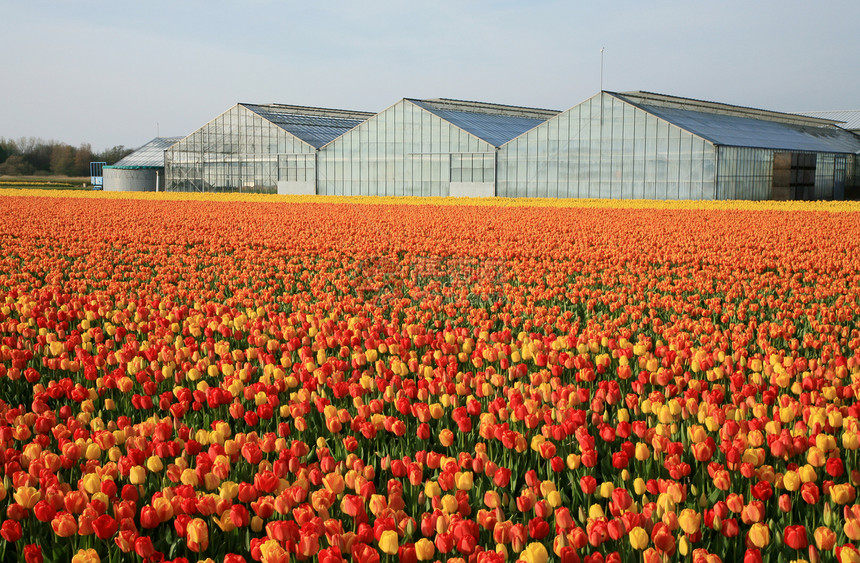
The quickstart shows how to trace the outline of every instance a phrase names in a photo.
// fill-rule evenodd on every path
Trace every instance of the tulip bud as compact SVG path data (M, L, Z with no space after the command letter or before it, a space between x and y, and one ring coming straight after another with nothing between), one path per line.
M825 502L822 517L822 521L827 528L832 527L833 523L833 517L832 510L829 503Z
M776 545L781 547L783 544L783 535L779 529L773 525L772 521L769 521L769 526L772 531L771 536L772 543L776 544Z

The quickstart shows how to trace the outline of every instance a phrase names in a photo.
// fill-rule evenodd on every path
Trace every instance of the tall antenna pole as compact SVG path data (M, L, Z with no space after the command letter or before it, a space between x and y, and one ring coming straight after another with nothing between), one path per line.
M602 93L603 89L603 82L604 60L604 52L605 48L603 46L600 51L601 58L600 61L600 90Z

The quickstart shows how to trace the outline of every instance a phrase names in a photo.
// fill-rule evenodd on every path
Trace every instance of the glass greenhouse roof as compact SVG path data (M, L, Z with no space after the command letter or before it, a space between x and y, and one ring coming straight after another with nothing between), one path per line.
M314 147L319 148L350 130L375 114L342 110L327 110L320 108L308 108L293 106L240 104L248 109Z
M818 117L836 120L842 128L855 131L860 130L860 110L843 110L841 111L823 111L797 112L801 114L814 117Z
M664 105L656 97L653 104L647 103L649 94L644 92L641 98L634 92L629 98L623 93L617 96L639 108L717 145L797 151L843 153L860 153L860 138L842 129L823 123L792 121L802 117L785 114L784 120L779 120L778 113L761 110L761 118L756 118L755 110L748 108L736 108L737 114L733 115L733 106L693 100L678 99L678 105L685 103L686 107L672 107L671 103ZM693 109L696 103L711 104L714 108L707 107L700 111Z
M450 100L422 100L408 99L414 104L430 112L496 147L500 146L539 125L560 112L553 110L542 110L473 102L462 102Z
M106 168L132 169L151 168L164 168L164 151L179 141L184 137L157 137L150 141L134 152L120 160L111 166L106 166Z

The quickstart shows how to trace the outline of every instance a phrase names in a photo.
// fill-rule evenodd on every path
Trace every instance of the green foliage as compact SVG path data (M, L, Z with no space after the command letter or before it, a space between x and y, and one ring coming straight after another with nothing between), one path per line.
M89 162L94 161L104 161L110 166L134 151L120 144L99 153L93 153L91 145L85 142L78 147L54 141L47 141L31 137L30 138L10 139L0 138L0 175L16 176L37 174L42 175L89 176Z
M11 154L0 166L0 175L18 176L19 175L30 175L35 172L35 168L26 160L24 156L17 154Z
M118 145L108 149L100 153L93 154L93 161L103 161L107 163L107 165L111 165L135 151L122 145Z

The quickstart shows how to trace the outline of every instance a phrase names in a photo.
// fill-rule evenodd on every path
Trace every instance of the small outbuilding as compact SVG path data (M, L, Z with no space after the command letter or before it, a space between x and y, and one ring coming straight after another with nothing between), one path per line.
M103 185L105 191L163 191L165 186L164 151L182 139L182 137L157 137L145 144L141 148L112 165L103 167Z

